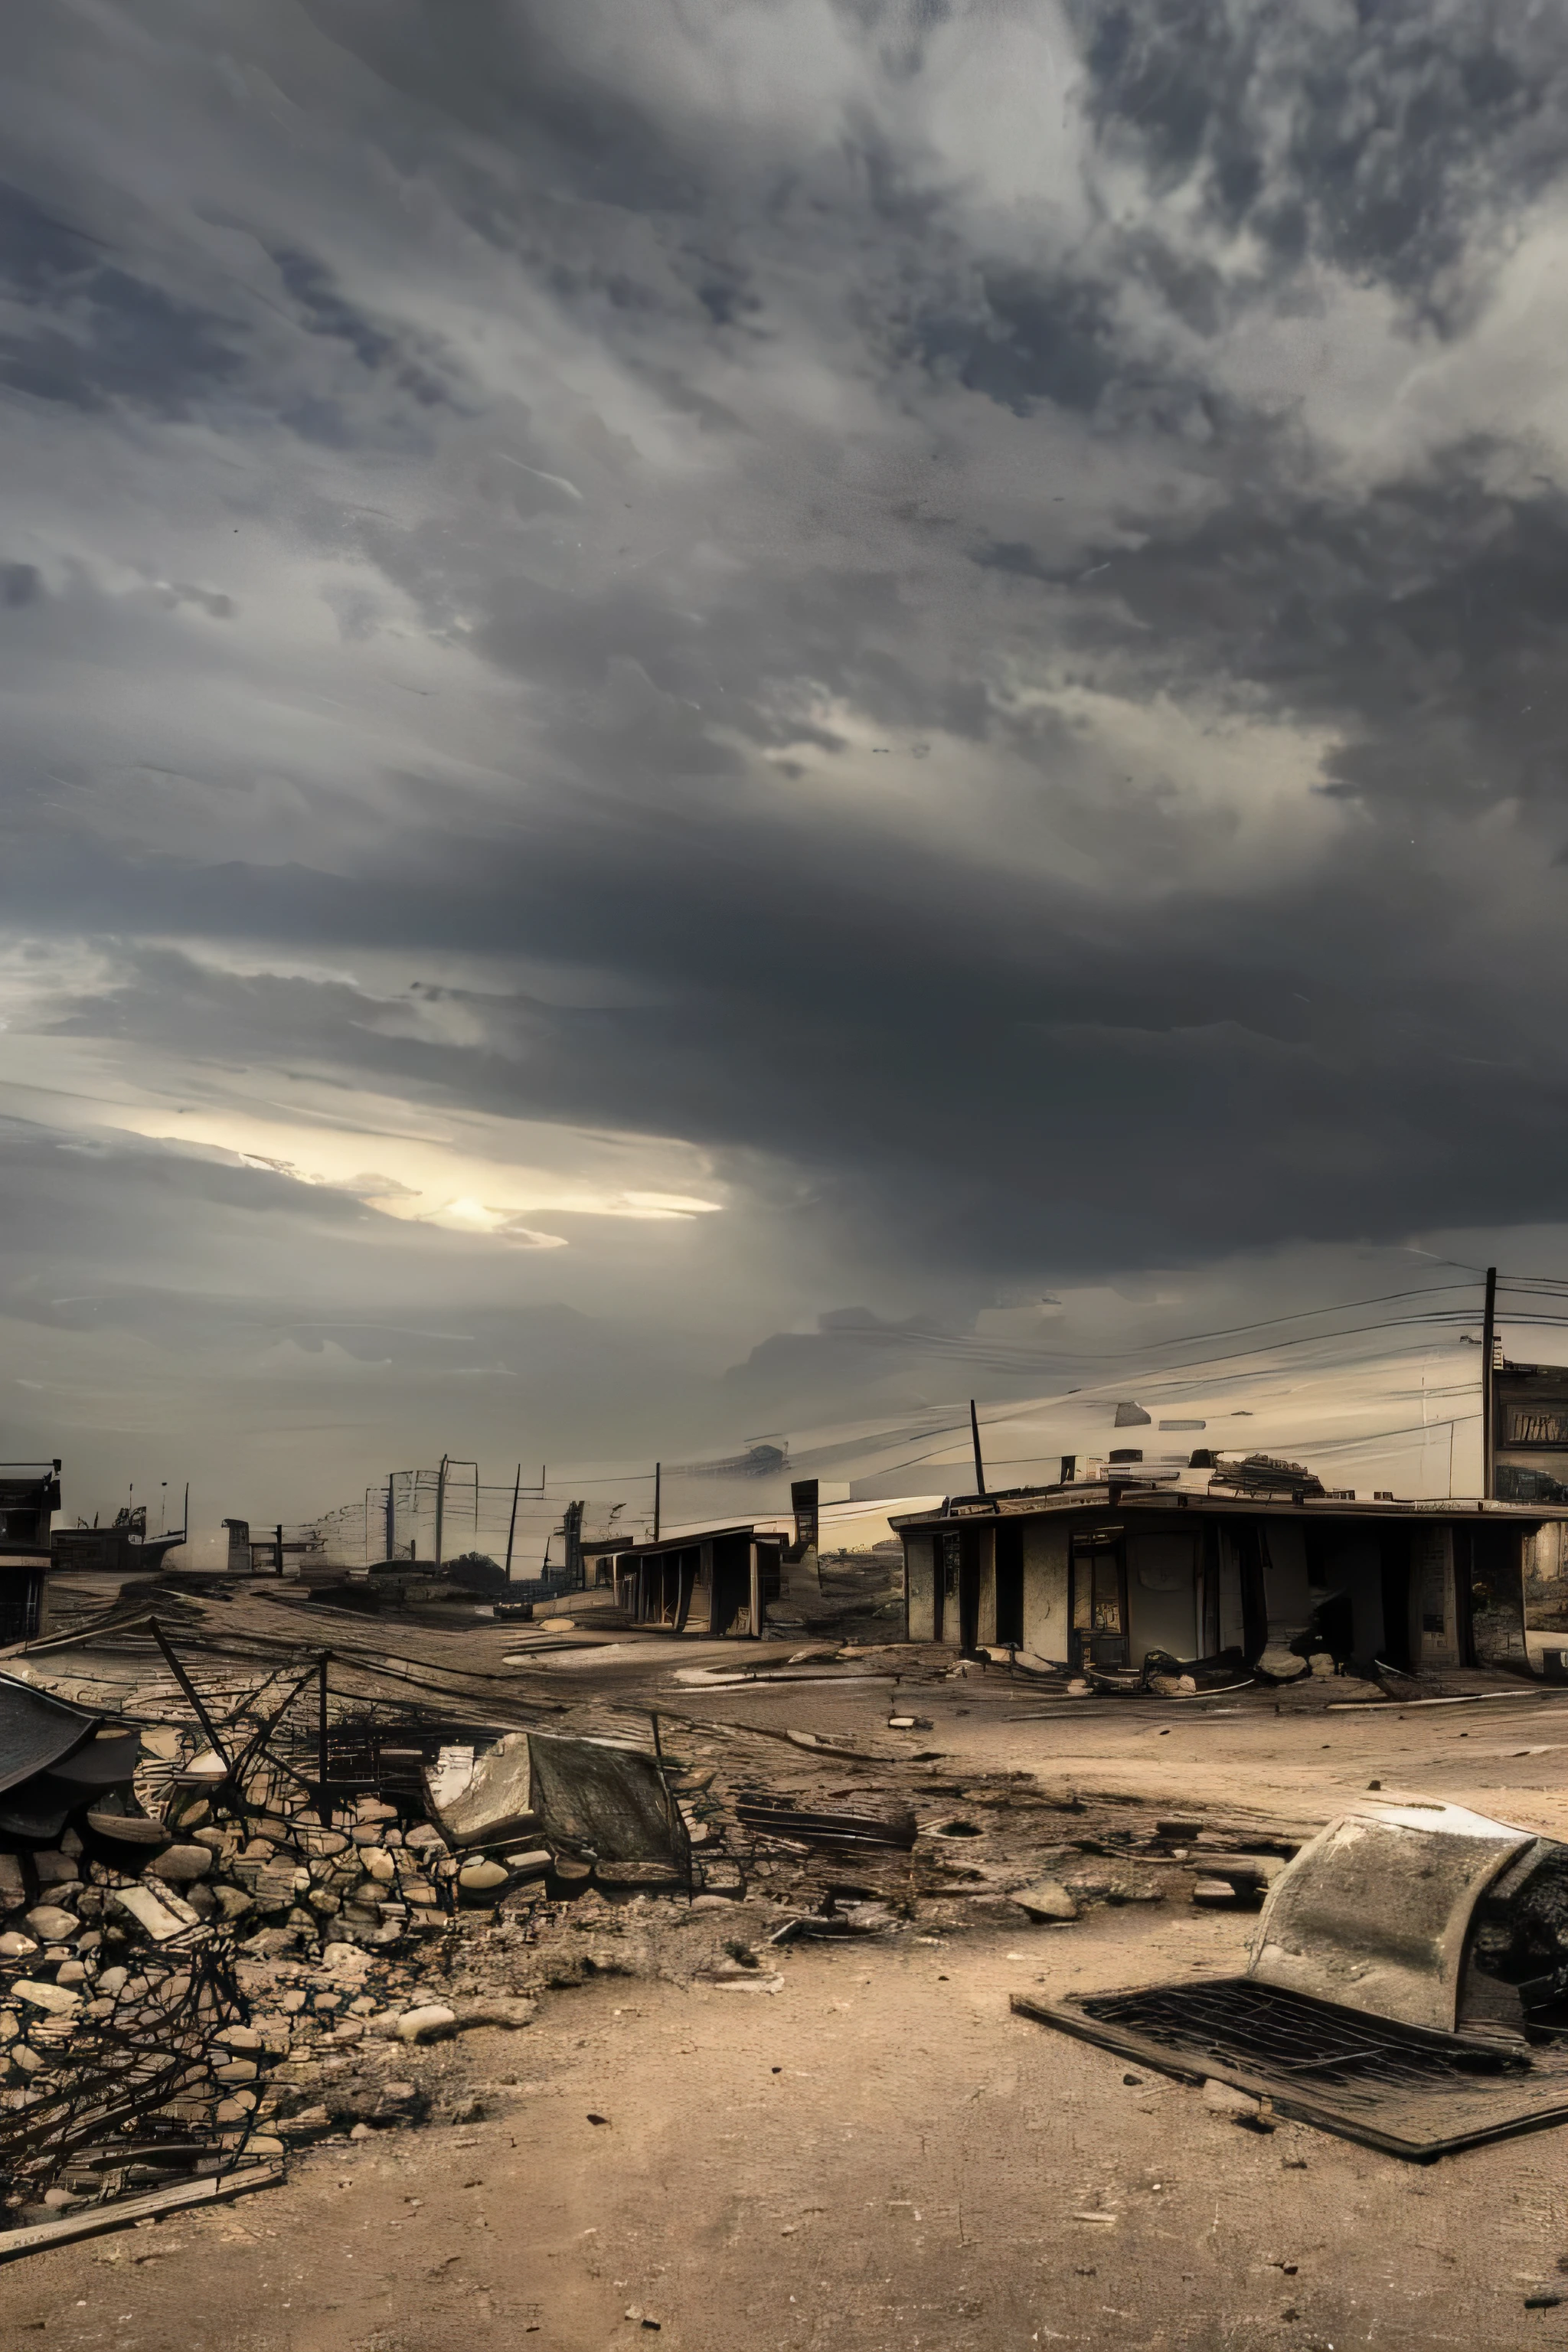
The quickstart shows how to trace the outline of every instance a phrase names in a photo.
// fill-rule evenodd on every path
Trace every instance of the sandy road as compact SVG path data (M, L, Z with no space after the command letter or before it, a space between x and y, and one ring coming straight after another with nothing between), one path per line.
M1066 1929L979 1923L964 1933L789 1950L777 1995L613 1978L551 1995L524 2035L477 2034L409 2063L469 2080L485 2105L480 2120L310 2150L279 2189L221 2210L32 2258L0 2279L5 2340L95 2352L477 2352L491 2346L572 2352L653 2341L698 2352L807 2347L1245 2347L1568 2346L1568 2134L1548 2131L1419 2168L1292 2124L1261 2136L1207 2111L1199 2094L1009 2014L1007 1993L1160 1980L1241 1966L1249 1920L1174 1903L1097 1911ZM1113 1704L1064 1717L990 1677L923 1687L908 1699L933 1722L908 1743L940 1751L942 1773L1003 1765L1170 1802L1324 1818L1373 1780L1568 1832L1568 1702L1546 1696L1454 1710L1226 1716ZM889 1738L886 1695L861 1687L692 1695L671 1682L669 1652L574 1677L577 1690L739 1719Z
M653 2341L695 2352L813 2347L1512 2347L1568 2344L1568 2309L1526 2310L1525 2297L1563 2287L1568 2232L1561 2135L1541 2135L1418 2168L1291 2125L1260 2137L1206 2111L1199 2094L1009 2015L1005 1994L1019 1984L1058 1990L1235 1966L1244 1924L1193 1913L1100 1913L1079 1927L792 1956L776 1997L609 1982L556 1998L530 2036L465 2052L492 2113L476 2125L311 2151L282 2189L232 2209L32 2259L0 2284L8 2341L40 2334L71 2352L479 2352L503 2345L575 2352Z

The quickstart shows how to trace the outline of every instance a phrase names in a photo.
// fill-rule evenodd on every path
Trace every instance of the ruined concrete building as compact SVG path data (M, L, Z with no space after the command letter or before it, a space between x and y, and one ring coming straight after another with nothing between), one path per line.
M1152 1653L1181 1664L1229 1657L1243 1670L1272 1652L1321 1653L1366 1669L1375 1662L1407 1673L1498 1664L1558 1675L1568 1663L1568 1502L1365 1499L1331 1491L1301 1466L1256 1458L1238 1464L1197 1453L1184 1470L1160 1474L1126 1463L1089 1464L1055 1485L952 1497L940 1508L895 1519L904 1547L908 1637L963 1650L1008 1644L1075 1672L1134 1673Z

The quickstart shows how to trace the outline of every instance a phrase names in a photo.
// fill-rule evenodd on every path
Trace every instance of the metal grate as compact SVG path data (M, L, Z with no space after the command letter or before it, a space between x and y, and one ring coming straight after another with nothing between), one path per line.
M1511 2134L1568 2120L1568 2042L1493 2045L1421 2031L1240 1977L1039 2000L1018 1993L1011 2000L1015 2012L1185 2080L1216 2078L1271 2102L1275 2116L1300 2120L1401 2157L1422 2161Z
M1334 2089L1342 2103L1375 2106L1390 2093L1440 2092L1484 2078L1527 2074L1531 2063L1523 2051L1481 2047L1450 2039L1431 2042L1393 2024L1244 1979L1083 1998L1077 2004L1086 2017L1123 2026L1207 2065L1250 2069Z

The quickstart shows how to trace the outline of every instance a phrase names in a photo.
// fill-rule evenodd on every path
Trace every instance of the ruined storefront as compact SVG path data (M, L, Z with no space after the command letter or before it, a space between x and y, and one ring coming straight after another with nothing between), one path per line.
M1269 1650L1325 1651L1339 1662L1417 1672L1476 1664L1552 1670L1545 1654L1557 1633L1568 1659L1568 1505L1357 1498L1326 1492L1312 1475L1290 1465L1198 1462L1163 1478L1109 1470L1056 1486L949 1500L942 1509L894 1521L905 1547L908 1637L964 1650L1005 1646L1075 1671L1138 1669L1152 1653L1184 1663L1227 1655L1252 1665Z
M599 1580L613 1581L616 1605L632 1622L682 1633L758 1636L763 1632L767 1607L780 1596L783 1538L748 1524L679 1535L630 1547L584 1545L584 1558L595 1563Z

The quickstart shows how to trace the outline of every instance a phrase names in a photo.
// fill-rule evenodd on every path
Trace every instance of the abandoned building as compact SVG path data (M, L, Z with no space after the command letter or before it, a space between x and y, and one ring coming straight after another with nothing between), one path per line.
M614 1588L616 1605L632 1622L681 1633L757 1636L763 1632L766 1609L780 1597L784 1538L748 1523L630 1545L606 1540L582 1545L584 1560L594 1560L596 1583Z
M79 1526L55 1530L51 1541L51 1559L54 1569L89 1573L125 1576L135 1573L154 1574L161 1569L168 1553L186 1544L186 1528L149 1536L145 1506L122 1507L110 1525Z
M894 1519L904 1546L908 1637L963 1650L1007 1645L1075 1671L1138 1669L1152 1652L1184 1663L1237 1654L1251 1666L1269 1649L1327 1650L1341 1663L1412 1672L1465 1665L1507 1665L1557 1676L1568 1668L1568 1502L1365 1499L1330 1491L1299 1465L1258 1461L1224 1465L1197 1454L1185 1470L1160 1475L1126 1463L1094 1464L1052 1486L949 1498L942 1508Z
M48 1464L17 1463L0 1465L0 1643L31 1639L38 1631L45 1579L50 1566L52 1517L60 1507L59 1460Z

